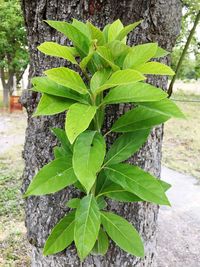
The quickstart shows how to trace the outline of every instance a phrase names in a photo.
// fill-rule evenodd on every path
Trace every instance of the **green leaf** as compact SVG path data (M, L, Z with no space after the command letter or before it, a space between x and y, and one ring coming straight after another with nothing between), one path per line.
M58 139L61 143L62 147L64 148L67 153L72 155L72 147L70 143L64 130L60 128L53 128L51 129L54 134Z
M46 242L43 251L43 255L47 256L48 255L57 253L63 250L71 244L74 238L74 228L75 212L71 212L59 221L53 229Z
M158 46L156 53L154 56L154 58L158 58L163 57L169 54L169 52Z
M67 207L75 209L78 208L79 205L81 200L78 198L73 198L69 200L66 204Z
M77 64L77 62L71 52L71 49L67 49L69 48L67 46L63 46L53 42L44 42L39 46L37 47L39 51L43 52L44 54L52 56L59 57L63 58L69 61L74 64Z
M114 200L116 200L122 202L134 202L145 201L136 195L126 190L118 184L115 183L107 178L107 177L101 174L105 172L103 171L101 171L99 179L97 181L97 200L103 196L106 196ZM171 187L171 185L161 180L157 180L160 184L165 192L166 191Z
M136 195L125 190L120 186L116 184L114 184L115 186L104 188L105 194L108 197L114 200L122 202L140 202L144 200L142 199ZM161 180L158 180L158 181L161 185L164 191L166 191L172 186L168 184ZM103 191L102 194L104 193Z
M92 254L97 255L105 255L108 249L109 245L109 243L107 235L104 231L100 228L97 241L96 242L92 250Z
M113 125L111 129L114 132L132 132L141 129L146 129L156 125L158 125L168 120L171 117L163 115L148 109L142 107L138 107L131 110L127 112L118 119Z
M100 210L106 208L107 206L107 202L105 201L103 196L101 196L97 198L97 203L99 207Z
M103 196L106 196L110 198L118 201L127 202L134 202L143 201L143 200L134 194L127 191L122 187L118 184L115 183L107 178L108 177L101 176L101 180L102 178L104 179L101 185L99 185L99 180L97 184L98 186L97 200ZM101 173L103 172L102 170Z
M122 188L120 189L122 190L118 190L111 192L109 192L105 195L108 197L116 201L123 202L139 202L144 201L136 195L127 191Z
M144 257L144 249L142 241L138 233L134 227L127 221L123 218L119 216L112 213L106 212L101 212L101 217L102 223L106 231L110 237L120 248L129 253L136 256L140 257Z
M103 34L106 42L108 42L108 31L111 25L112 24L107 24L104 28L103 30Z
M100 227L100 214L98 206L95 199L93 195L86 195L80 202L80 204L76 211L75 220L74 238L76 247L77 247L78 254L82 261L87 255L88 255L94 246L95 243L98 236L99 231Z
M68 110L71 105L75 103L73 100L68 99L50 95L46 94L42 94L42 96L38 104L36 112L33 115L33 117L37 116L52 115L60 113L65 111Z
M106 148L105 141L102 135L95 131L87 131L81 134L80 134L76 141L74 145L73 161L73 165L74 171L78 179L88 192L89 192L93 185L96 179L96 175L100 168L103 162L105 154Z
M73 18L73 20L72 25L82 33L90 40L91 39L91 35L89 30L86 24Z
M110 42L116 39L118 35L124 27L121 21L119 19L115 21L109 26L108 31L108 42Z
M133 84L124 86L125 85L119 86L118 86L110 91L106 96L103 101L103 103L107 104L111 104L133 102L141 102L158 101L162 99L167 98L168 95L162 90L149 84L140 82L138 82Z
M63 147L59 147L57 146L53 148L53 152L54 156L55 159L62 158L66 156L68 156L68 154L64 148Z
M136 28L142 21L141 19L140 21L133 23L124 27L119 33L116 38L116 40L120 40L120 41L124 39L128 34L130 32Z
M165 75L169 75L173 76L175 74L173 70L168 66L158 62L147 62L147 63L137 66L136 66L133 68L144 74L150 74Z
M114 59L114 60L118 61L119 56L125 53L128 53L131 49L130 47L124 44L121 41L115 40L105 45L110 49L112 55Z
M163 114L167 116L179 118L185 118L185 116L183 113L179 108L173 101L168 98L167 98L160 101L152 102L136 103L139 105L144 106L144 107L157 112L161 114Z
M145 76L144 76L138 72L133 70L127 69L129 70L121 70L114 72L111 76L103 85L99 87L96 91L98 93L106 89L120 85L128 85L133 84L139 81L145 80Z
M90 83L90 87L92 92L95 92L97 88L98 88L106 82L106 81L110 76L112 72L110 68L105 68L103 69L98 71L94 73L94 74L91 79Z
M69 156L68 158L64 157L65 158L58 158L44 166L36 175L33 179L26 192L24 196L26 197L32 195L42 195L54 193L64 188L69 185L74 183L77 180L72 167L71 157Z
M127 159L131 156L143 145L147 138L150 132L150 129L142 129L144 130L139 130L137 131L124 134L119 137L110 148L106 155L105 161L104 165L110 165L118 163Z
M81 64L79 64L82 70L85 70L87 66L91 60L94 54L94 52L89 53L85 58L84 56L83 60L79 63Z
M87 26L90 32L91 37L94 41L96 38L98 46L104 45L105 42L103 33L100 29L96 27L92 24L89 22L87 22Z
M45 93L50 94L48 95L53 95L66 98L72 99L81 102L85 103L89 102L84 98L86 96L84 95L78 94L78 93L66 87L60 85L46 77L34 77L31 81L34 86L33 90L38 92Z
M46 21L50 26L59 31L69 38L78 49L81 53L82 55L86 55L88 52L89 48L89 44L90 42L87 36L85 35L79 30L76 27L69 23L60 21L55 21L50 20Z
M76 103L71 106L67 114L65 126L66 133L71 144L72 144L78 135L87 129L93 118L96 112L97 107L83 104Z
M144 171L138 167L127 164L121 163L119 164L113 165L105 167L105 173L108 179L109 179L123 187L125 190L130 192L138 196L142 199L146 201L151 202L158 204L165 205L170 205L170 204L166 196L162 187L156 178Z
M99 56L111 67L113 71L116 71L120 69L121 68L114 63L114 59L110 50L110 49L104 46L99 46L96 51Z
M168 183L162 180L158 180L162 187L165 192L172 187L171 186L169 183Z
M62 67L58 67L60 68L53 68L46 71L45 72L45 73L48 77L50 79L61 85L71 88L71 89L76 91L81 94L87 94L88 92L87 88L84 82L78 73L68 68Z
M146 62L153 58L156 53L158 47L157 43L148 43L146 44L138 45L133 47L127 55L124 61L123 68L123 69L136 68L137 68L137 66Z

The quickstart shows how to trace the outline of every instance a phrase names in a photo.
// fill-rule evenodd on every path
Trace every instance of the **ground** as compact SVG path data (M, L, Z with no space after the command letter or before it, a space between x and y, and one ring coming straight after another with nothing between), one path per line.
M20 192L21 181L20 177L23 169L23 161L21 157L24 139L26 123L26 114L14 114L0 113L0 204L0 267L25 266L30 266L29 251L29 246L25 236L26 229L24 225L23 204ZM199 209L200 197L199 191L200 189L199 180L189 176L182 175L163 167L163 179L174 185L168 194L172 204L171 208L162 207L160 213L159 219L158 252L158 267L200 267L200 252L199 248L200 232L200 207ZM166 123L165 128L165 134L163 146L163 164L168 167L194 176L200 178L200 157L198 157L200 150L200 140L198 119L200 116L200 102L177 102L179 106L183 109L188 116L188 120L172 120ZM183 96L180 92L173 97L176 99L200 99L200 96L194 95Z
M23 168L23 161L21 155L23 147L26 123L26 116L21 114L20 115L12 114L1 114L0 117L0 192L1 190L0 199L0 267L25 266L30 267L28 253L28 243L25 236L26 230L24 225L23 202L20 192L21 182L21 176Z

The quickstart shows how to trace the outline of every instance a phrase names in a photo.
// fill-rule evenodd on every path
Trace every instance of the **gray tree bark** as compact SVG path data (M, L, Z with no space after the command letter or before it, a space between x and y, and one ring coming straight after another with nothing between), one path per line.
M46 57L35 48L41 43L48 40L53 40L62 44L67 42L66 38L56 32L43 23L43 20L49 19L70 21L73 18L84 20L90 19L95 25L100 27L118 18L120 18L125 25L138 20L143 19L143 23L134 33L130 35L129 42L132 44L150 42L158 42L160 46L168 50L172 49L180 29L181 11L181 6L179 0L170 0L166 1L162 0L125 0L121 1L107 0L72 0L68 1L62 0L41 0L35 1L23 0L22 4L24 12L25 22L28 34L28 40L31 59L30 76L41 76L44 70L50 68L66 64L63 60ZM26 225L28 233L28 239L32 246L32 266L37 267L42 266L47 267L81 266L81 264L77 256L76 251L73 245L65 251L56 255L47 257L42 256L41 249L52 228L69 209L64 205L68 199L77 194L77 193L72 187L55 194L41 197L30 197L26 202ZM105 257L90 256L83 262L82 266L116 266L146 266L150 267L156 265L155 257L156 251L156 233L158 210L158 206L147 203L133 204L124 204L109 201L109 209L127 218L130 222L134 224L142 236L145 244L145 259L136 258L122 251L112 243L108 252ZM23 184L22 191L24 192L34 175L41 167L52 159L52 147L56 145L56 141L54 136L50 132L50 127L63 127L64 115L62 114L50 117L46 116L39 118L30 118L39 100L40 95L30 91L24 93L21 101L27 110L28 116L28 126L26 132L26 140L24 150L25 167L23 175ZM139 152L135 156L130 159L130 162L138 165L158 177L160 177L161 147L163 132L162 126L154 128L147 142ZM130 108L130 104L108 107L106 114L105 129L108 129L116 118L126 110ZM166 89L167 85L167 77L149 77L148 82ZM109 135L107 141L109 146L114 141L115 135ZM163 62L168 63L169 59L164 57Z

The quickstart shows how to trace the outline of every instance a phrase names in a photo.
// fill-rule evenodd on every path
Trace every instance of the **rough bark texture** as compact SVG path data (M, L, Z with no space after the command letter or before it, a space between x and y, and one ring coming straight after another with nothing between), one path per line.
M164 48L171 50L179 32L181 13L181 8L179 0L145 0L147 1L137 0L110 1L96 0L85 1L81 0L56 0L41 0L35 1L23 0L22 2L28 35L28 40L31 58L30 76L41 76L43 70L65 64L64 60L46 57L37 51L36 47L45 40L55 40L62 44L67 42L66 38L51 29L41 21L46 19L63 20L70 21L72 17L83 20L89 19L96 25L100 27L107 23L119 18L126 24L142 19L144 20L142 24L129 38L129 43L143 43L152 41L157 42ZM26 202L26 224L28 232L28 239L33 246L32 259L32 266L36 267L41 266L47 267L81 266L77 256L76 251L73 245L67 250L54 256L43 257L41 253L41 249L52 228L56 223L68 210L64 204L68 199L77 194L74 189L71 188L49 196L35 197L30 197ZM145 258L141 259L133 257L122 251L117 247L111 244L109 251L105 257L96 257L90 256L84 261L83 266L155 266L156 236L156 225L158 213L158 206L145 203L139 204L126 204L110 202L108 208L123 216L133 223L141 234L145 243ZM29 92L25 92L21 101L27 110L28 116L28 126L26 132L26 141L24 149L24 157L26 166L23 175L24 180L22 191L25 191L33 176L41 167L52 159L52 147L56 145L56 141L49 129L56 126L63 127L64 114L52 117L31 118L31 115L35 108L39 98L38 94ZM161 150L161 146L163 131L162 127L157 127L152 133L148 141L139 152L130 161L159 177L160 173ZM128 104L108 108L105 124L105 129L110 127L113 121L126 110L130 108ZM167 77L149 77L149 82L166 89L167 83ZM107 140L110 145L113 141L115 136L110 135ZM168 64L168 57L162 60Z

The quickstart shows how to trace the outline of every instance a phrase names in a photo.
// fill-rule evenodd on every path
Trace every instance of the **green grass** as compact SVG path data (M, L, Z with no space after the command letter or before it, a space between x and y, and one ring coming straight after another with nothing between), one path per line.
M168 167L184 173L187 173L195 177L200 178L200 125L199 121L200 115L200 102L176 102L186 115L188 119L184 120L172 119L165 123L164 133L163 152L163 164ZM200 96L194 95L185 96L181 94L175 95L172 98L179 99L193 100L192 99L200 100Z
M21 157L21 151L23 147L22 143L15 144L11 143L4 152L0 154L0 228L0 267L25 266L30 266L30 262L28 254L29 249L29 245L26 239L26 230L24 224L24 215L23 202L20 190L22 181L21 177L24 166L23 160ZM4 139L7 135L7 141L11 140L11 136L17 136L24 135L26 121L24 116L6 115L8 116L1 116L1 121L5 120L7 126L0 131L0 139L2 136L3 143L0 144L2 149L4 146ZM6 118L8 122L4 119Z

